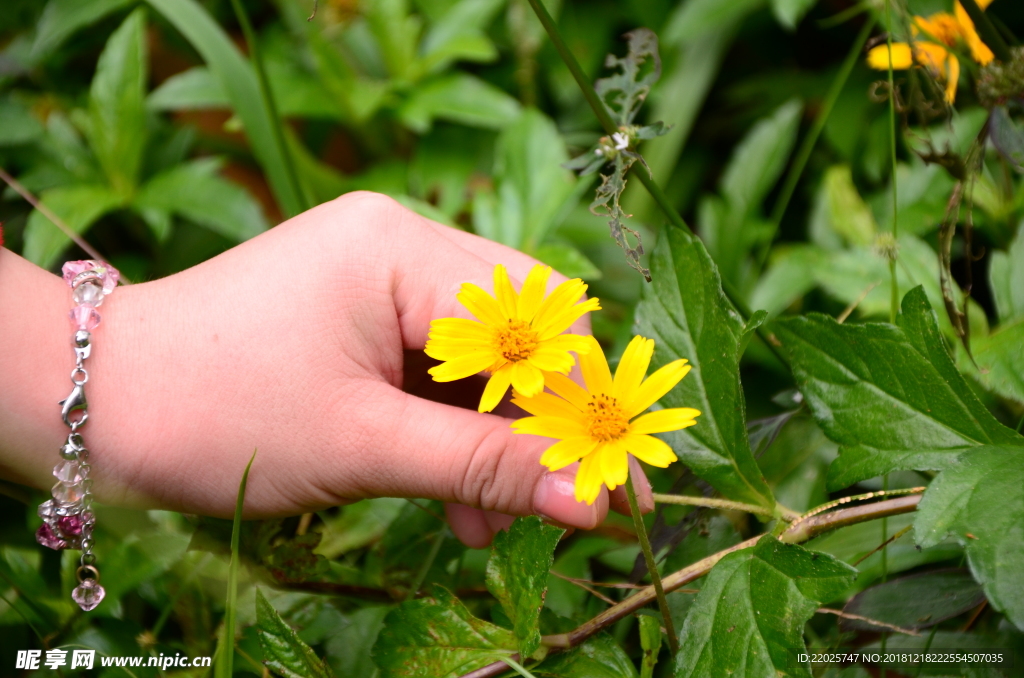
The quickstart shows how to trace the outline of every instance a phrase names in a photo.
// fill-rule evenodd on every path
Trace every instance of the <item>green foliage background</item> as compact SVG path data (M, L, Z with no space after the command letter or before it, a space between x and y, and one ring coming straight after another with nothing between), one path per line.
M305 209L353 190L382 191L425 216L518 248L589 284L606 310L594 316L594 331L614 359L635 331L657 340L656 365L685 356L695 369L662 405L701 408L700 425L667 437L683 463L649 473L656 492L744 501L750 513L663 504L645 520L664 576L761 533L757 544L734 552L667 600L683 647L673 659L649 610L623 618L569 652L550 652L550 639L578 627L632 591L599 585L648 582L631 521L613 514L601 528L568 536L536 519L521 519L488 550L466 549L450 533L435 502L377 498L308 517L242 524L237 531L238 592L233 662L221 651L216 673L398 678L458 676L496 661L509 661L507 675L578 677L878 675L878 667L801 665L792 652L843 648L1008 648L1024 666L1024 210L1024 134L1014 97L994 103L975 94L980 69L966 57L955 109L937 106L927 72L896 73L903 100L893 163L884 73L867 69L856 42L866 20L887 23L882 3L835 0L547 0L560 32L592 82L606 76L604 56L625 54L624 32L643 26L656 32L664 70L634 122L652 126L633 147L697 237L673 225L631 174L621 199L624 224L641 235L653 281L646 284L590 206L599 176L569 171L592 164L604 132L526 0L320 0L318 9L298 0L6 0L0 14L0 165L135 282L165 276L205 260ZM87 616L70 604L75 559L35 545L37 491L3 483L0 508L0 675L12 675L17 649L88 647L104 655L214 655L229 599L232 524L225 520L99 507L97 540L108 600ZM799 545L786 543L779 506L802 513L832 498L927 485L918 513L850 525ZM48 269L77 252L65 235L8 187L0 200L6 246ZM905 40L910 16L952 10L951 0L894 2L893 37ZM888 675L1014 675L1010 668L888 666ZM940 227L965 166L972 188L951 241ZM997 0L987 12L1010 34L1024 35L1024 5ZM895 273L882 253L893 224L894 190L899 237ZM984 127L998 142L972 157L972 143ZM959 336L958 307L970 323L970 354ZM977 262L963 255L969 213ZM899 315L891 318L890 274L895 276ZM946 271L939 260L948 239L952 262ZM881 633L894 626L919 635Z

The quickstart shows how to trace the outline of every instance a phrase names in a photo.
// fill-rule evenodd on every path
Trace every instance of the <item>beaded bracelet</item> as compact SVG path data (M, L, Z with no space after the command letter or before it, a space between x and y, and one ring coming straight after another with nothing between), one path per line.
M60 403L62 420L72 430L60 451L62 461L54 467L53 475L58 479L51 492L52 498L39 506L38 513L44 522L36 534L37 542L54 550L81 549L80 565L76 572L78 584L72 593L72 599L85 611L90 611L101 603L106 592L99 582L99 572L95 564L93 532L95 517L91 509L92 501L89 454L79 430L89 419L88 406L84 388L90 377L84 365L91 353L91 332L100 324L100 315L96 309L116 287L120 276L117 270L107 264L91 260L67 262L63 267L63 278L72 290L74 306L69 315L74 333L72 341L77 364L70 374L73 387L70 395Z

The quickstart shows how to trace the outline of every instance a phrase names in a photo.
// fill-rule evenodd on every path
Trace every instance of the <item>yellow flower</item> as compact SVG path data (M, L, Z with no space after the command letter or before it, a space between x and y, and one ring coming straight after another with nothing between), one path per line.
M582 459L575 481L575 500L592 504L599 494L602 483L610 489L625 484L628 474L628 453L653 466L666 467L678 458L664 441L648 434L678 430L694 425L701 412L691 408L665 409L638 416L673 388L691 369L685 359L673 361L644 380L654 349L654 341L637 335L627 347L613 378L601 347L592 337L586 337L592 348L579 359L587 389L583 388L565 376L553 374L546 375L546 384L555 395L544 392L530 398L516 392L513 402L534 416L521 419L511 424L517 433L539 435L560 440L545 451L540 461L553 472Z
M430 357L446 362L428 370L435 381L444 382L465 378L483 371L491 373L478 408L481 413L493 410L507 391L510 384L521 394L533 396L543 392L545 372L568 374L575 362L569 351L583 353L591 346L582 336L561 334L584 314L600 308L598 298L591 298L577 305L588 286L578 278L561 283L546 297L545 290L552 268L537 265L530 271L519 294L514 290L505 267L499 264L494 269L495 297L472 283L464 283L457 298L480 322L456 318L443 318L432 321L425 351Z
M956 1L954 14L940 12L927 17L915 16L911 27L912 33L911 43L892 43L892 68L897 69L908 69L914 63L924 66L936 77L945 81L945 101L950 104L954 103L960 70L959 61L951 49L959 44L966 44L974 60L984 66L993 60L994 54L980 39L970 18L960 3ZM868 65L875 69L889 70L888 45L881 45L871 49L868 54ZM994 0L976 0L981 9L985 9Z

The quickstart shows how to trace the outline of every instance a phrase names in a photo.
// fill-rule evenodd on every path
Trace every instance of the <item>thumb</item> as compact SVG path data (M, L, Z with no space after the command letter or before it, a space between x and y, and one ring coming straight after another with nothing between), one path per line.
M362 405L347 415L345 425L358 431L362 448L360 457L366 465L360 479L349 475L344 485L357 484L356 491L369 496L424 497L514 515L538 514L564 525L588 529L596 527L607 514L608 501L606 491L591 505L575 501L574 473L570 470L550 474L539 461L545 449L556 441L540 437L512 433L509 419L421 399L382 382L375 382L359 395ZM344 473L352 473L351 465L347 464Z

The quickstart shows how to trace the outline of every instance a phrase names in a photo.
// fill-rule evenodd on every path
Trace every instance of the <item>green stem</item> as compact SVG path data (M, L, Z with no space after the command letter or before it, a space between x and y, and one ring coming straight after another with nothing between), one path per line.
M670 611L663 588L661 579L639 508L635 490L632 480L632 473L628 473L626 484L626 491L637 535L655 591L659 607L661 611L668 637L670 649L673 656L679 651L678 643Z
M773 511L761 506L718 498L710 498L685 495L656 494L652 495L656 503L662 503L682 505L698 506L717 509L741 511L771 518L776 516ZM801 516L797 512L779 505L779 510L784 519L789 522Z
M973 22L977 31L985 44L990 47L996 58L1005 63L1012 59L1011 51L1003 38L989 19L974 0L960 0L961 4Z
M285 164L285 168L294 191L304 210L312 206L305 193L299 180L295 164L283 132L283 122L278 112L276 104L262 60L254 30L240 0L232 0L232 5L243 32L249 52L251 62L256 73L260 89L261 97L268 116L271 121L271 127L275 142L279 148Z
M408 599L413 599L419 591L436 559L447 532L447 528L442 528L436 536L427 557L419 571L413 585L410 589L408 595Z
M889 254L891 258L889 263L890 277L890 323L895 323L899 305L899 299L895 258L897 254L895 249L898 232L897 170L896 149L895 94L892 53L892 26L891 5L894 0L886 0L886 12L888 60L889 108L891 175L893 224L892 228L893 244L893 251Z
M847 81L858 60L877 19L872 16L864 25L854 42L826 96L810 130L804 139L789 170L779 196L774 205L770 218L771 230L766 246L762 249L757 262L757 272L763 269L773 242L781 226L781 222L812 152Z
M237 602L237 586L240 556L240 539L242 516L249 472L256 455L255 449L242 475L238 491L232 527L230 546L231 557L229 564L223 632L216 651L214 677L219 678L231 678L233 674L233 662L235 650L235 626Z
M618 132L618 126L597 94L589 80L563 39L554 21L540 0L527 0L545 29L555 48L577 83L585 99L590 106L602 127L609 135ZM670 223L675 227L694 234L673 206L667 196L648 173L637 170L635 163L630 172L638 178ZM724 278L722 282L723 291L745 320L749 319L750 311L739 294ZM789 367L789 362L785 355L773 344L762 325L754 331L783 366Z

